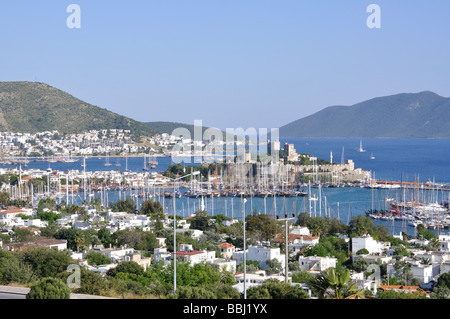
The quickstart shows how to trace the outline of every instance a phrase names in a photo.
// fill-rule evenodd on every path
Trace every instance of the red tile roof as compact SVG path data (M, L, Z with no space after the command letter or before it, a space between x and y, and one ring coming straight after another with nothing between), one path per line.
M231 244L227 243L223 243L221 244L217 247L224 248L234 248L235 246Z

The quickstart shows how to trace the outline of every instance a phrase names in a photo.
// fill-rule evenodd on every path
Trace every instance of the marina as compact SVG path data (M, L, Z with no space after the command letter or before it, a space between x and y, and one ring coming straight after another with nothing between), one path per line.
M358 182L345 182L341 180L325 179L302 181L301 174L290 174L281 168L268 175L268 171L254 164L247 167L256 167L255 171L243 170L245 165L236 165L237 171L210 171L202 180L199 175L189 176L192 172L186 171L184 176L178 176L171 179L162 174L173 162L171 157L148 158L149 157L118 157L109 159L110 166L105 158L92 157L74 158L73 162L34 161L29 159L26 167L22 161L17 164L2 164L2 173L21 175L21 188L14 184L9 190L12 198L30 200L36 205L41 198L50 197L55 199L58 204L65 203L81 205L96 200L105 208L119 199L132 198L138 210L144 201L150 199L161 203L167 212L173 212L173 200L168 200L175 197L176 213L185 218L190 216L203 207L211 215L222 214L231 218L242 218L242 214L248 215L255 212L276 217L289 212L301 213L306 212L313 217L335 218L347 223L354 217L363 214L372 218L376 223L384 226L394 233L405 231L413 235L418 225L422 223L431 230L445 232L449 230L448 205L450 189L449 184L429 181L421 182L370 179ZM31 188L27 180L44 176L51 189L42 184Z

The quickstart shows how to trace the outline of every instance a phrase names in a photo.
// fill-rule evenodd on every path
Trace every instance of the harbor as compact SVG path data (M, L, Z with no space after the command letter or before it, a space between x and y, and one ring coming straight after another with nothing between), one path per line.
M353 217L364 214L396 233L403 231L413 234L418 225L423 224L432 231L448 231L450 221L448 204L450 189L448 184L428 181L423 183L403 181L385 181L370 179L350 182L332 178L332 174L324 173L322 179L309 175L285 169L290 166L280 165L276 168L257 164L237 164L229 167L216 165L214 171L209 171L203 176L186 170L183 176L179 175L170 178L163 174L173 162L170 157L158 157L157 160L146 157L121 158L120 162L111 161L109 166L104 158L95 158L79 158L72 162L29 161L27 167L22 168L23 161L16 168L8 165L1 169L1 174L10 174L19 176L19 183L6 188L12 199L19 199L32 203L35 208L40 199L48 197L56 199L57 204L67 204L85 205L95 200L105 209L118 200L132 198L138 210L143 202L150 199L161 203L167 213L171 214L175 206L176 214L186 218L202 208L212 215L222 214L231 218L238 218L255 212L276 217L292 212L297 215L305 211L312 217L335 218L347 224ZM32 179L46 181L41 183L32 183ZM195 164L200 168L203 164Z

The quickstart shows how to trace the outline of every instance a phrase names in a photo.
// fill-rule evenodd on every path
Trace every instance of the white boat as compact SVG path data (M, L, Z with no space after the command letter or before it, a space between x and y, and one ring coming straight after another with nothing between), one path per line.
M360 148L359 146L358 152L366 152L366 150L364 150L362 145L362 141L360 139Z
M370 159L374 160L375 158L376 157L372 154L374 153L371 153Z

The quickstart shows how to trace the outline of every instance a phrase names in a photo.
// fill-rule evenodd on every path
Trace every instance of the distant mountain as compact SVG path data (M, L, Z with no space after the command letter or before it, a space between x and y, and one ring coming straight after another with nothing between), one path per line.
M157 122L146 122L145 124L151 128L151 129L160 133L163 133L172 134L173 131L178 128L186 128L190 133L192 139L194 139L195 138L194 133L194 125L190 124L181 123L175 122L169 122L159 121ZM231 134L228 135L227 133L222 130L219 130L223 133L223 138L229 140L234 139L235 136ZM205 131L211 127L202 126L202 136L199 137L202 138Z
M192 138L194 137L194 125L182 123L174 122L170 122L158 121L156 122L147 122L143 123L145 124L152 129L160 133L164 133L171 134L175 129L180 128L184 128L188 129L190 133ZM202 130L202 134L208 128L203 126Z
M450 98L446 98L429 91L417 93L408 93L376 98L350 106L330 106L314 114L282 126L279 131L280 137L385 137L408 138L450 138Z
M0 82L0 131L22 132L31 133L46 131L57 130L61 133L78 133L93 129L120 129L129 130L136 136L151 136L157 133L145 124L82 101L74 97L67 93L43 83L35 82Z

